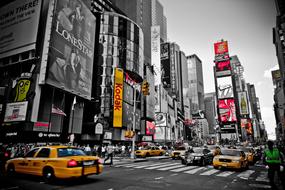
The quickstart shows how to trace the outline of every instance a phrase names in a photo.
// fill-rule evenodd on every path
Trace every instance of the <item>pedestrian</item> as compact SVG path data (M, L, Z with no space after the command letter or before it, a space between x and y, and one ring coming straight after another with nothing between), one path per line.
M103 145L101 150L102 152L102 158L105 158L106 149L105 145Z
M110 166L114 165L113 164L113 158L114 148L110 143L107 147L107 156L104 160L104 165L106 161L110 159Z
M84 151L87 155L91 155L91 149L88 143L86 147L84 147Z
M283 177L284 174L282 174L284 169L283 167L284 159L280 151L276 148L274 148L274 142L269 140L267 143L268 148L264 151L263 161L266 166L266 167L268 170L268 176L270 184L272 189L278 189L275 183L274 182L275 172L277 172L278 177L282 183L283 189L285 190L285 185Z

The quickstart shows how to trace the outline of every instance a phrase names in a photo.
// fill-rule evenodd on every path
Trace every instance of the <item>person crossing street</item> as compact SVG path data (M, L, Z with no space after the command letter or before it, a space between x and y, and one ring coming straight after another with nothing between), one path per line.
M268 148L266 150L265 148L264 154L263 161L266 166L266 167L268 170L268 176L270 184L272 189L278 189L274 181L275 173L276 171L280 181L282 182L283 189L285 189L284 174L284 170L283 166L284 160L283 156L280 151L276 148L274 148L274 142L269 140L267 143Z
M110 159L110 166L114 165L113 164L113 157L114 149L113 145L109 144L107 147L107 151L106 149L107 153L107 156L104 160L104 165L106 161Z

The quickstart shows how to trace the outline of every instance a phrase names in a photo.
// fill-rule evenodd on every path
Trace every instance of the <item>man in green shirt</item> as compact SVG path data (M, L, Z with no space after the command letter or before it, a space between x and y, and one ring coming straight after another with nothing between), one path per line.
M268 176L272 189L278 189L274 181L275 172L277 172L279 178L282 183L283 189L285 189L284 176L283 178L284 172L281 172L281 170L283 166L283 156L280 151L276 148L274 148L274 142L269 140L267 143L268 147L269 148L265 149L263 159L265 165L268 170Z

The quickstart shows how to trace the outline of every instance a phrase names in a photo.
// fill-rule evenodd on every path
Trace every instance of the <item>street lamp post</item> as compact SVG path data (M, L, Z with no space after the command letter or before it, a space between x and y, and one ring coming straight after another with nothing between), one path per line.
M135 131L135 127L136 121L135 123L136 119L135 121L136 117L135 118L136 109L136 85L134 85L134 94L133 105L134 103L133 110L133 121L132 130L134 134L134 136L132 138L132 145L131 158L134 159L135 157L135 150L134 152L135 144L135 136L136 138Z

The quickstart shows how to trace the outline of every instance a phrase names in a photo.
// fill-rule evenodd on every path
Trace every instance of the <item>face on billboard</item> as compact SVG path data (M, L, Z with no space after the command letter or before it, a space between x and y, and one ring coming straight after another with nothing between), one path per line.
M225 77L217 78L218 90L218 97L219 99L228 98L232 98L233 96L233 92L232 81L231 76L227 76L229 77Z
M215 54L223 54L228 53L228 45L227 41L222 41L224 42L218 42L214 44L214 48Z
M235 122L237 121L235 107L234 99L223 99L218 101L219 113L220 121L223 123L231 122Z
M48 73L46 83L56 87L60 88L88 99L91 99L91 88L94 51L95 17L87 7L79 0L67 1L69 0L64 0L60 1L57 1L51 32L50 46L48 60Z

